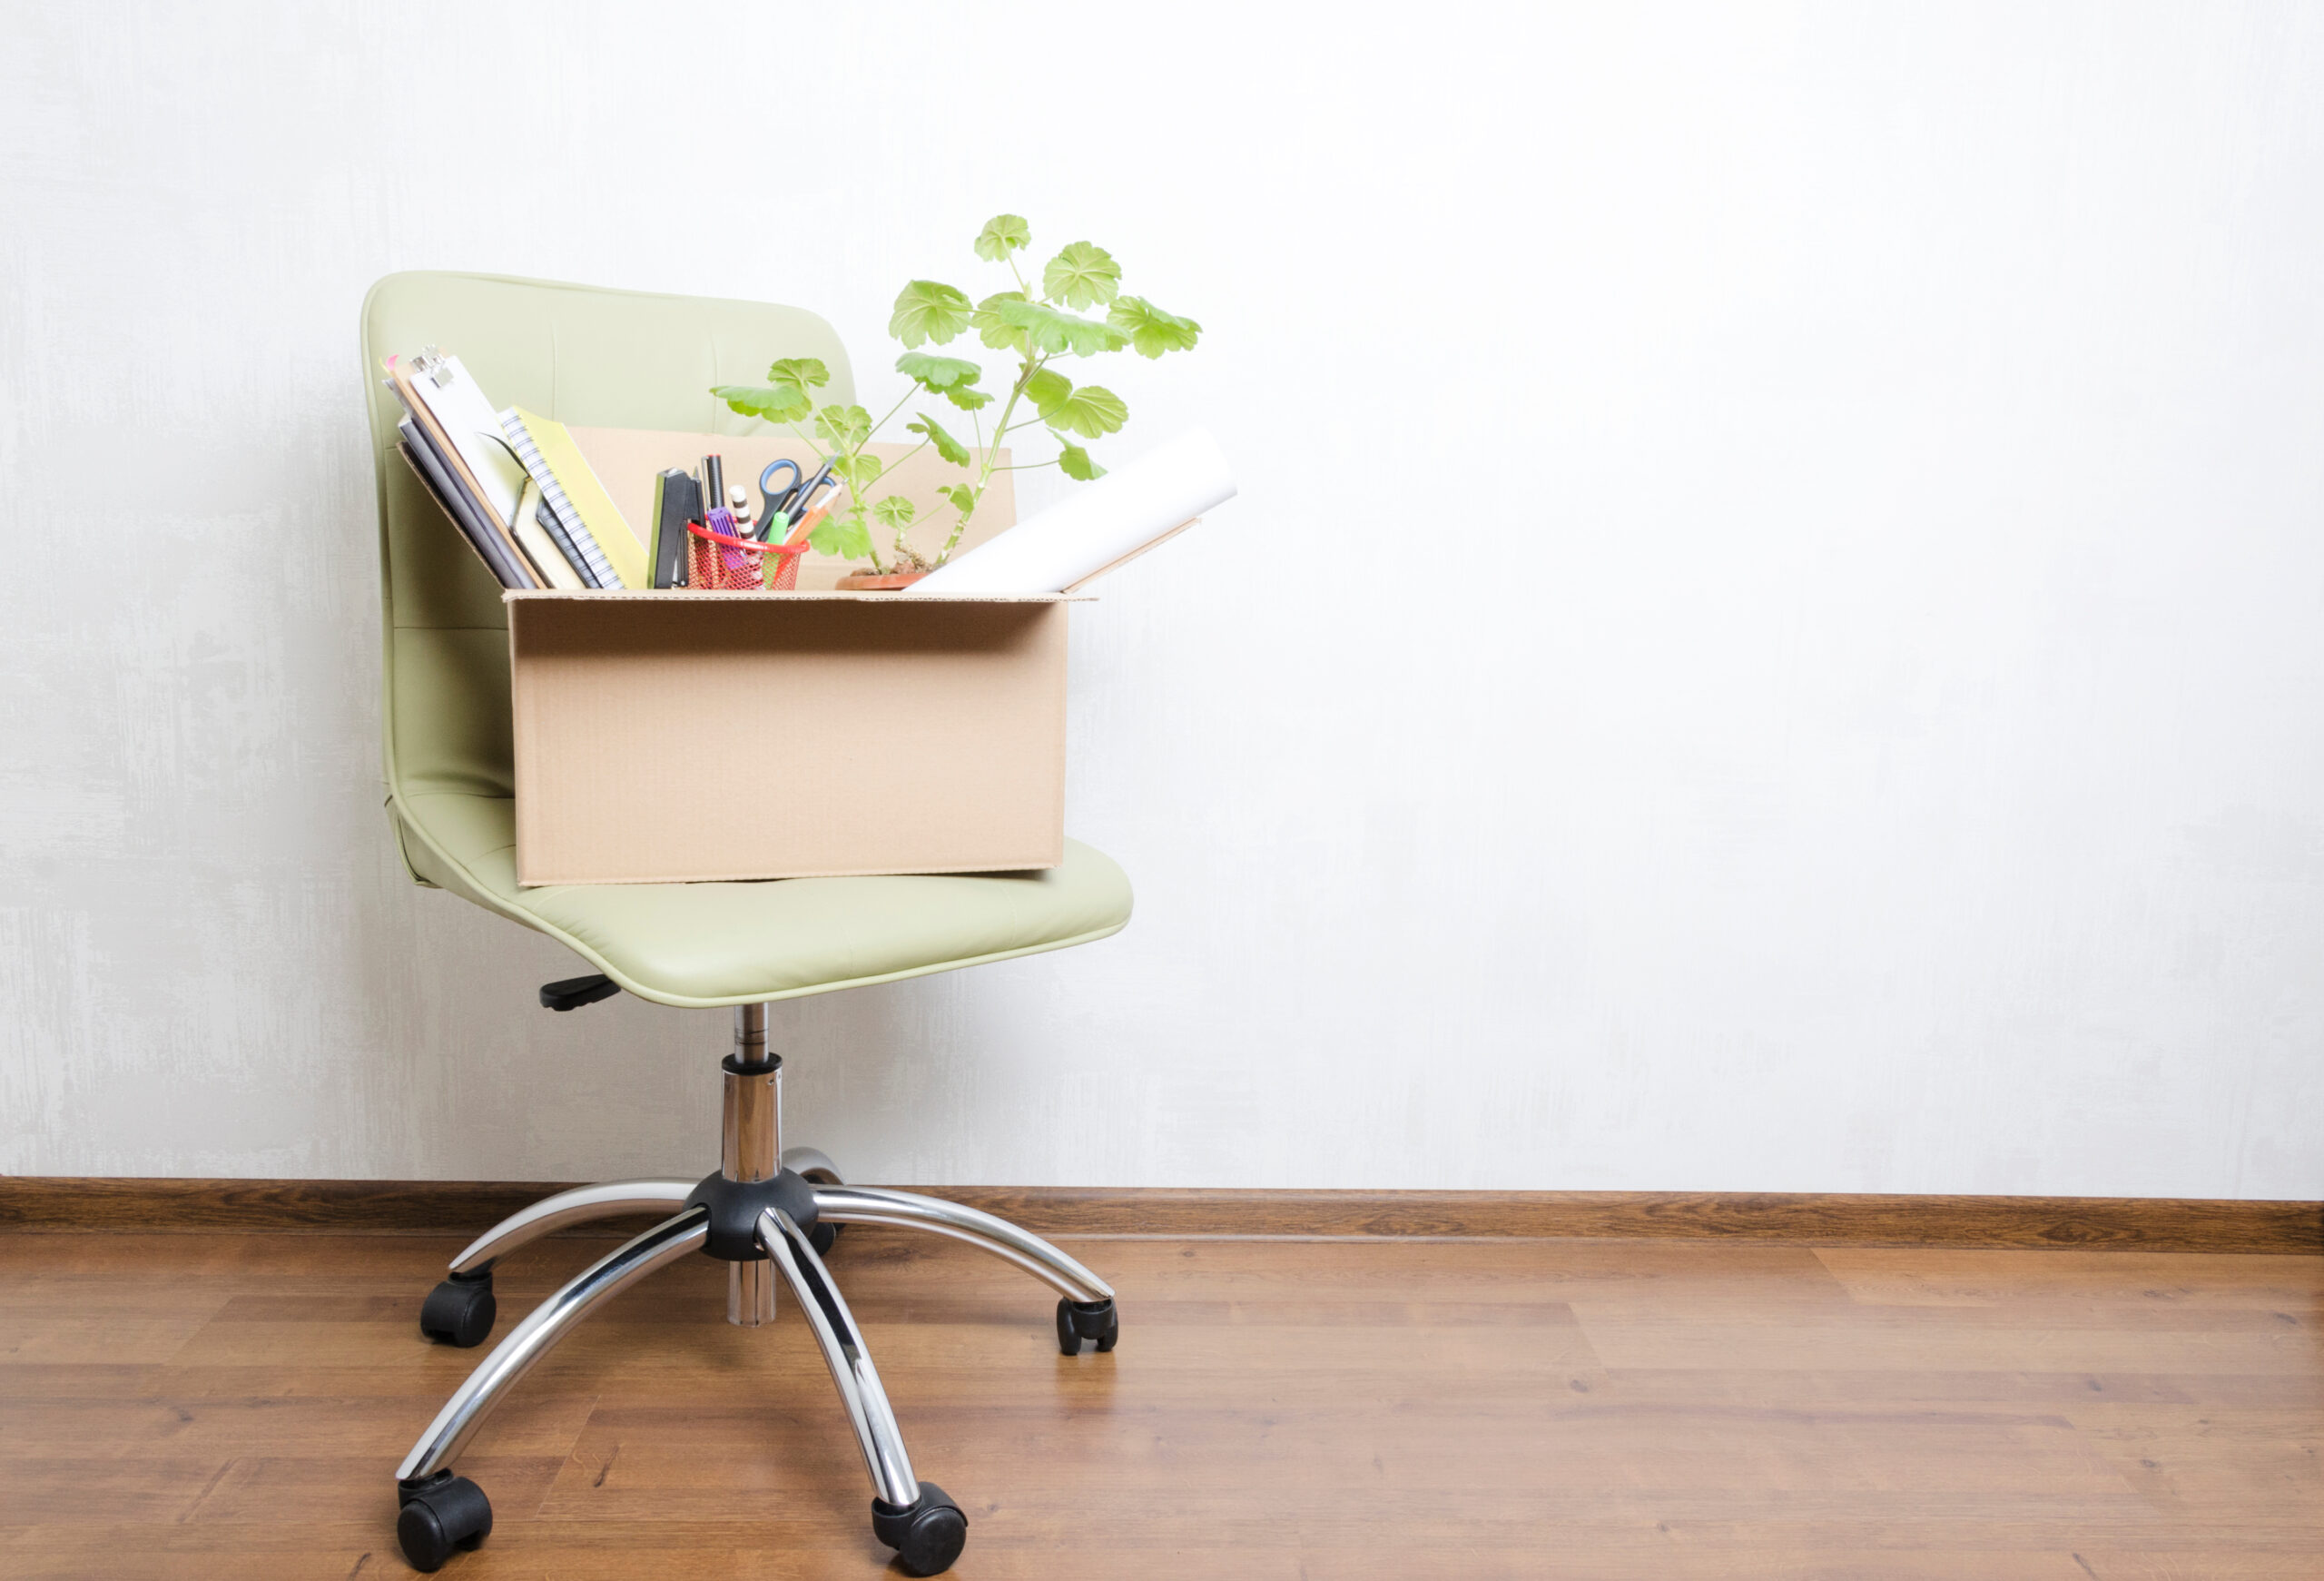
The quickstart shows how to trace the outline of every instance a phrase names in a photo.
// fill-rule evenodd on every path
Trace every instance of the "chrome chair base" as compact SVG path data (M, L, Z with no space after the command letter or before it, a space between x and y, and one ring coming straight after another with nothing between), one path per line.
M1072 1257L1008 1221L960 1204L906 1191L843 1185L828 1159L811 1149L780 1149L779 1059L764 1053L763 1004L737 1008L736 1054L725 1061L726 1102L722 1171L702 1181L662 1179L612 1181L561 1192L513 1215L463 1250L423 1309L423 1331L459 1346L479 1344L494 1320L490 1275L496 1260L554 1230L596 1220L658 1211L668 1216L577 1274L509 1331L452 1396L398 1468L399 1540L414 1567L431 1572L490 1532L490 1507L480 1489L450 1468L490 1413L578 1321L612 1296L686 1254L708 1253L729 1263L729 1321L753 1328L774 1318L777 1280L790 1290L819 1344L870 1475L874 1531L912 1575L934 1575L950 1566L966 1541L966 1517L940 1487L917 1478L867 1345L818 1248L819 1225L886 1225L946 1235L999 1257L1059 1290L1057 1322L1061 1349L1078 1355L1084 1338L1110 1351L1118 1328L1113 1290Z

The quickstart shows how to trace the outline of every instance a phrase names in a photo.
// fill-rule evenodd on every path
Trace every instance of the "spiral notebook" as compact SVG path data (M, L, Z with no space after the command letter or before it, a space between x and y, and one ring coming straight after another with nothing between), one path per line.
M513 406L498 414L500 425L531 478L539 487L547 508L559 529L558 544L574 557L576 566L593 587L642 588L651 585L644 545L582 455L564 424Z

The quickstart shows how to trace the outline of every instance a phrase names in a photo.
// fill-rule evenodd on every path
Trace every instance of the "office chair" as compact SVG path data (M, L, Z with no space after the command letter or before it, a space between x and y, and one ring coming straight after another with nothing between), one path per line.
M544 1006L567 1012L623 991L667 1006L734 1006L734 1051L724 1058L720 1169L704 1178L623 1181L558 1193L498 1225L464 1250L421 1308L421 1331L433 1341L473 1348L489 1336L496 1316L491 1280L495 1261L551 1230L595 1220L654 1212L662 1221L585 1270L506 1334L432 1422L397 1471L401 1547L426 1572L482 1542L492 1524L486 1494L451 1468L487 1417L570 1328L609 1297L684 1255L705 1255L728 1264L728 1321L749 1328L773 1320L779 1277L817 1338L871 1476L872 1531L913 1575L944 1571L964 1546L967 1520L952 1498L914 1473L873 1362L823 1258L840 1224L890 1225L942 1234L995 1254L1056 1289L1059 1348L1113 1349L1118 1329L1113 1290L1076 1260L1001 1219L926 1195L846 1185L822 1153L781 1145L780 1057L766 1046L767 1003L921 975L1098 940L1126 925L1132 904L1126 875L1102 854L1068 840L1062 866L1031 874L520 888L516 882L508 655L501 590L395 450L399 405L379 384L383 359L435 344L458 354L491 399L579 425L742 434L760 428L705 393L714 385L753 382L777 357L816 356L831 369L831 399L853 400L848 360L828 323L797 308L653 295L482 275L411 272L380 280L362 306L361 341L380 516L387 809L410 876L563 942L596 971L542 989Z

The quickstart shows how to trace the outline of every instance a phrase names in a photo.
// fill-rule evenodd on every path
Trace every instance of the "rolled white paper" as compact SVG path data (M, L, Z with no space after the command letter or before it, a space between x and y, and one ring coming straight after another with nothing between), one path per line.
M1077 491L1065 500L944 565L904 591L913 594L1052 593L1062 591L1155 541L1237 493L1227 460L1208 430L1196 428L1172 440Z

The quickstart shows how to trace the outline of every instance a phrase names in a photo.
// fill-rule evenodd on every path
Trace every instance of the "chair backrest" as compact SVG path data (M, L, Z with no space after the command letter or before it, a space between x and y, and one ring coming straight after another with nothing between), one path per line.
M769 362L782 357L819 357L832 370L827 399L852 400L852 373L835 331L822 318L800 309L734 301L655 295L475 273L408 272L386 276L367 295L360 316L363 368L378 479L384 639L384 761L391 796L438 791L502 796L513 795L506 618L499 588L395 451L399 403L380 383L383 360L433 345L458 356L497 408L517 405L570 424L740 434L766 432L766 424L737 416L706 392L715 384L762 383Z

